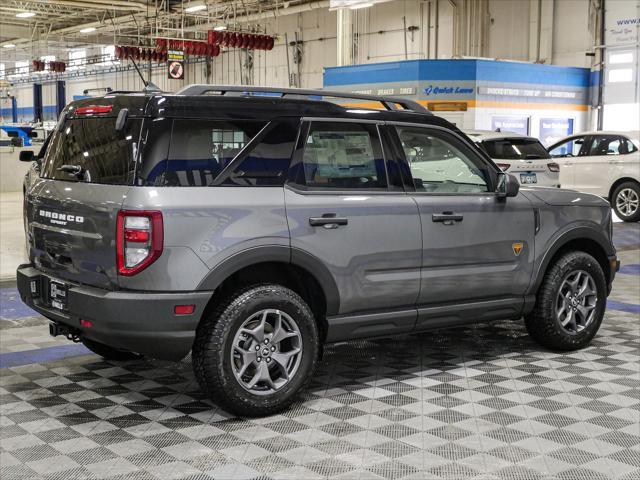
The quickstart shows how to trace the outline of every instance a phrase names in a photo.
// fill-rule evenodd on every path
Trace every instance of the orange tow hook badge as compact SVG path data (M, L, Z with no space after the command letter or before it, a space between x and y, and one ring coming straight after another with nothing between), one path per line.
M519 242L512 244L512 248L515 255L515 256L519 256L523 249L523 243Z

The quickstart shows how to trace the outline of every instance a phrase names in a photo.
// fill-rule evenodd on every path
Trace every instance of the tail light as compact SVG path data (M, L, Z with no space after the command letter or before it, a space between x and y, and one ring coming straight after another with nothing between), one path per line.
M556 172L556 173L560 171L560 166L558 163L552 162L553 163L548 163L547 166L551 172Z
M125 276L133 276L146 268L160 256L163 250L163 219L160 211L138 211L122 210L118 212L117 221L116 243L117 265L119 274Z
M112 105L91 105L93 106L80 107L75 110L76 115L84 115L101 114L108 113L112 111L113 107Z
M507 163L497 163L496 165L503 171L507 171L510 167L511 165Z

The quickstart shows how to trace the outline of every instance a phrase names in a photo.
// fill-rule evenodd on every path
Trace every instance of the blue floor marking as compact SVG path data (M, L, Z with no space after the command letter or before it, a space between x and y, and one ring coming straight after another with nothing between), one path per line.
M40 316L41 315L23 303L16 288L0 288L0 320L15 320L26 317Z
M630 264L626 265L622 265L618 273L625 274L640 275L640 264Z
M87 349L83 344L71 344L17 352L12 352L0 354L0 369L21 366L30 364L51 362L65 358L91 354L92 352Z
M627 312L640 314L640 304L631 304L623 302L612 300L607 300L607 308L610 309Z

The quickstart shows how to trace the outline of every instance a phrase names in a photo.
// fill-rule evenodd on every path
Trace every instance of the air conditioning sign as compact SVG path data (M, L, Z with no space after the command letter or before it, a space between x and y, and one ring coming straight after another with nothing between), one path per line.
M177 79L179 80L184 79L184 52L177 50L169 50L167 54L167 58L168 76L169 79Z

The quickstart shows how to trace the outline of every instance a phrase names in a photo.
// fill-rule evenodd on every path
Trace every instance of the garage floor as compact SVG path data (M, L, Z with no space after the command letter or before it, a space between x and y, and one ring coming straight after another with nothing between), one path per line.
M78 478L167 479L319 479L615 479L640 479L640 225L614 225L623 268L616 280L603 326L589 349L565 354L549 352L531 341L520 322L501 322L370 342L349 343L328 348L319 372L299 402L282 415L252 420L233 418L200 395L187 359L179 364L155 361L106 362L78 345L48 337L45 320L21 304L11 283L1 288L0 337L0 476L3 480L44 478L69 480Z

